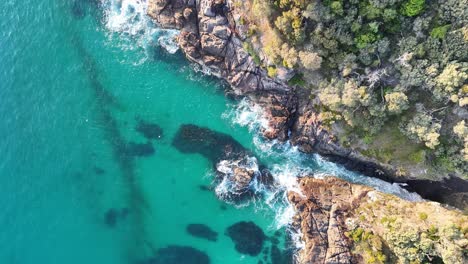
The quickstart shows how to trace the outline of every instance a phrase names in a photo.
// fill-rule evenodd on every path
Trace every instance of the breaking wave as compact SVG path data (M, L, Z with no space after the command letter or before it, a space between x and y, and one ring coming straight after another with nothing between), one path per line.
M136 48L142 49L147 52L156 46L160 46L173 55L179 48L176 41L176 37L180 31L171 29L160 29L147 14L147 10L148 4L147 0L100 0L104 11L104 22L105 26L110 33L110 39L117 34L119 43L123 48L132 50Z
M376 178L369 177L347 170L342 166L326 160L318 154L308 155L299 151L297 147L293 146L288 142L280 142L276 140L264 140L261 136L260 130L268 128L268 122L263 114L262 108L247 99L243 99L238 105L233 105L223 116L228 119L235 125L246 127L254 134L254 140L255 152L261 160L270 165L269 169L275 181L275 187L268 189L263 188L264 194L264 203L275 210L276 214L274 226L276 228L287 227L291 222L295 213L294 209L287 199L287 192L292 191L300 193L297 183L297 177L310 176L319 178L333 176L340 178L353 183L370 186L379 191L396 195L404 199L412 201L420 201L424 200L418 194L409 192L397 184L392 184ZM290 230L294 245L298 249L304 246L300 233L296 230Z

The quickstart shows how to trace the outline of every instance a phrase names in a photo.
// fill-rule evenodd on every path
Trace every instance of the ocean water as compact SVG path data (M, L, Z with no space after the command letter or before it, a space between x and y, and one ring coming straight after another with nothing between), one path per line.
M173 44L172 37L178 32L161 30L144 16L146 3L142 0L41 0L19 1L0 1L0 149L2 156L0 163L0 263L114 263L144 263L162 249L180 249L175 254L186 254L179 247L189 247L205 253L212 263L281 263L270 258L272 246L293 254L302 243L287 226L294 212L285 200L284 190L295 189L295 177L305 175L323 176L333 174L353 182L366 184L408 199L420 199L396 186L350 172L317 156L305 156L286 143L266 142L259 137L258 129L264 125L261 110L245 100L238 102L227 98L224 94L226 87L221 82L199 72L187 62ZM202 155L182 153L171 145L180 125L192 124L230 135L269 168L277 182L275 189L266 190L260 183L250 186L264 196L235 204L222 198L227 186L213 182L215 164ZM240 253L226 233L228 227L241 221L251 221L261 228L268 238L261 253L256 256ZM192 236L186 230L189 224L205 224L218 234L216 242ZM163 131L161 136L150 140L136 129L142 123L156 124ZM153 263L196 263L193 256L188 256L186 261L153 259ZM287 233L293 234L291 241Z

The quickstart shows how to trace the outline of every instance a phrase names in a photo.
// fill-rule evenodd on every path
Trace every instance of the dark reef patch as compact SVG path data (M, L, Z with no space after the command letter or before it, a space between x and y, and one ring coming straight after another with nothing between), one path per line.
M94 174L101 175L105 174L106 171L103 169L99 167L95 166L93 167L93 171L96 173Z
M200 154L211 161L216 173L216 180L218 183L227 178L231 187L225 194L223 198L231 201L238 202L251 198L255 195L261 195L256 193L250 188L250 184L254 179L268 187L273 183L273 178L271 174L263 165L256 160L259 171L251 169L250 159L253 155L249 150L245 148L237 141L229 135L191 124L185 124L180 126L172 142L172 146L184 153L196 153ZM220 161L226 162L227 169L223 171L217 169L217 166Z
M198 188L202 191L210 191L210 192L214 190L214 188L208 185L199 185Z
M202 155L214 163L215 163L223 159L238 159L247 153L246 149L232 137L226 134L214 131L204 127L200 127L192 124L185 124L180 126L171 144L182 153L197 153Z
M140 133L146 138L149 140L157 139L161 139L163 136L163 130L159 125L152 123L147 122L139 118L137 118L138 123L137 124L135 128L136 131Z
M119 210L120 209L111 208L106 212L104 216L104 220L105 224L109 227L115 227L118 223L119 221L124 219L128 216L129 212L129 209L127 208L123 208Z
M276 245L272 245L271 248L270 254L271 264L292 264L293 262L293 255L291 250L287 250L281 251Z
M125 146L123 150L124 155L139 157L147 157L152 155L156 152L151 142L143 143L128 142Z
M212 230L209 226L202 224L188 224L186 228L187 233L195 237L202 238L211 241L217 241L217 239L218 233Z
M86 2L81 0L74 0L71 7L71 12L72 14L75 19L83 19L86 15Z
M226 231L226 235L229 236L234 243L235 244L235 248L239 253L246 254L253 256L257 256L262 250L263 244L266 238L266 237L262 229L254 223L250 221L248 222L242 221L228 227Z
M157 250L155 256L140 262L137 264L210 264L211 262L209 256L204 252L189 246L182 246L173 245L163 248Z

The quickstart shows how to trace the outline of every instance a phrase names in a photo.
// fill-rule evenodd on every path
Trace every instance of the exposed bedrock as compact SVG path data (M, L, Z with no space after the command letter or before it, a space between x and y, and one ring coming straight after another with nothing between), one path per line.
M406 201L393 195L381 193L369 187L350 183L333 177L327 177L320 179L309 177L298 178L299 192L291 191L287 194L289 200L295 208L296 214L293 220L293 228L301 232L304 245L297 254L295 262L300 263L408 263L425 263L424 259L443 259L445 263L464 263L468 260L465 254L468 244L466 237L468 233L468 218L458 211L454 210L448 210L439 204L431 202L414 202ZM386 260L380 262L373 262L377 258Z
M268 120L269 126L261 131L267 139L289 140L303 152L308 153L318 153L330 160L344 165L348 169L391 182L408 182L409 178L399 177L396 168L366 157L357 152L341 146L333 135L329 134L323 127L305 91L300 88L293 88L280 81L268 77L267 73L254 62L252 57L244 50L232 13L236 11L227 4L225 0L149 0L148 14L158 22L164 28L176 28L181 30L178 40L179 45L189 60L200 65L208 72L227 81L235 94L249 98L264 109L264 117ZM436 182L431 189L443 195L436 196L422 192L423 198L431 198L436 197L436 201L444 202L459 208L464 208L459 199L452 199L454 192L456 197L466 197L466 194L452 187L450 194L440 191L445 189L444 184ZM409 181L410 188L414 182Z
M220 183L224 181L226 185L226 194L229 200L237 201L250 197L254 194L251 185L255 181L268 185L272 182L272 177L268 170L262 165L257 160L251 152L243 147L242 145L229 135L191 124L185 124L180 127L172 141L172 145L177 149L183 153L195 153L200 154L212 162L217 174L217 182Z
M351 244L344 234L345 231L342 214L352 206L355 196L364 195L371 189L357 185L352 185L344 181L333 178L327 178L324 180L318 180L311 178L302 178L299 184L302 193L288 192L288 199L293 205L297 212L294 218L293 226L302 232L302 239L306 245L299 253L297 259L297 263L353 263L351 251ZM358 190L353 190L353 188L358 188Z

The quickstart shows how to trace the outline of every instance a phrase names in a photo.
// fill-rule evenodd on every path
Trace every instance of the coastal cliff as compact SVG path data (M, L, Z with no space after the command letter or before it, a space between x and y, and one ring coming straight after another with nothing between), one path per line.
M468 184L465 180L456 180L456 184L451 183L452 179L436 181L419 180L417 175L402 176L397 168L365 156L354 150L342 146L339 142L337 137L329 133L325 128L320 117L307 93L303 88L290 86L281 81L269 77L267 72L258 65L250 54L245 50L242 39L242 27L237 26L236 21L240 17L227 1L219 0L149 0L148 15L165 28L175 28L181 30L178 39L179 45L189 60L202 66L205 71L227 81L236 95L250 98L252 102L261 106L264 110L264 116L268 121L268 127L263 129L262 134L269 139L288 140L302 151L306 153L318 153L332 161L340 163L349 169L391 182L407 182L411 191L420 191L420 195L461 208L467 208ZM430 185L431 194L417 188L421 184ZM432 193L439 193L435 197Z
M429 202L409 202L392 195L381 193L369 187L353 184L331 177L320 179L309 177L298 178L299 190L288 192L288 199L293 205L297 213L293 221L293 227L301 232L304 245L297 254L296 262L301 263L466 263L468 259L466 252L468 248L468 217L456 211L448 210L437 203Z

